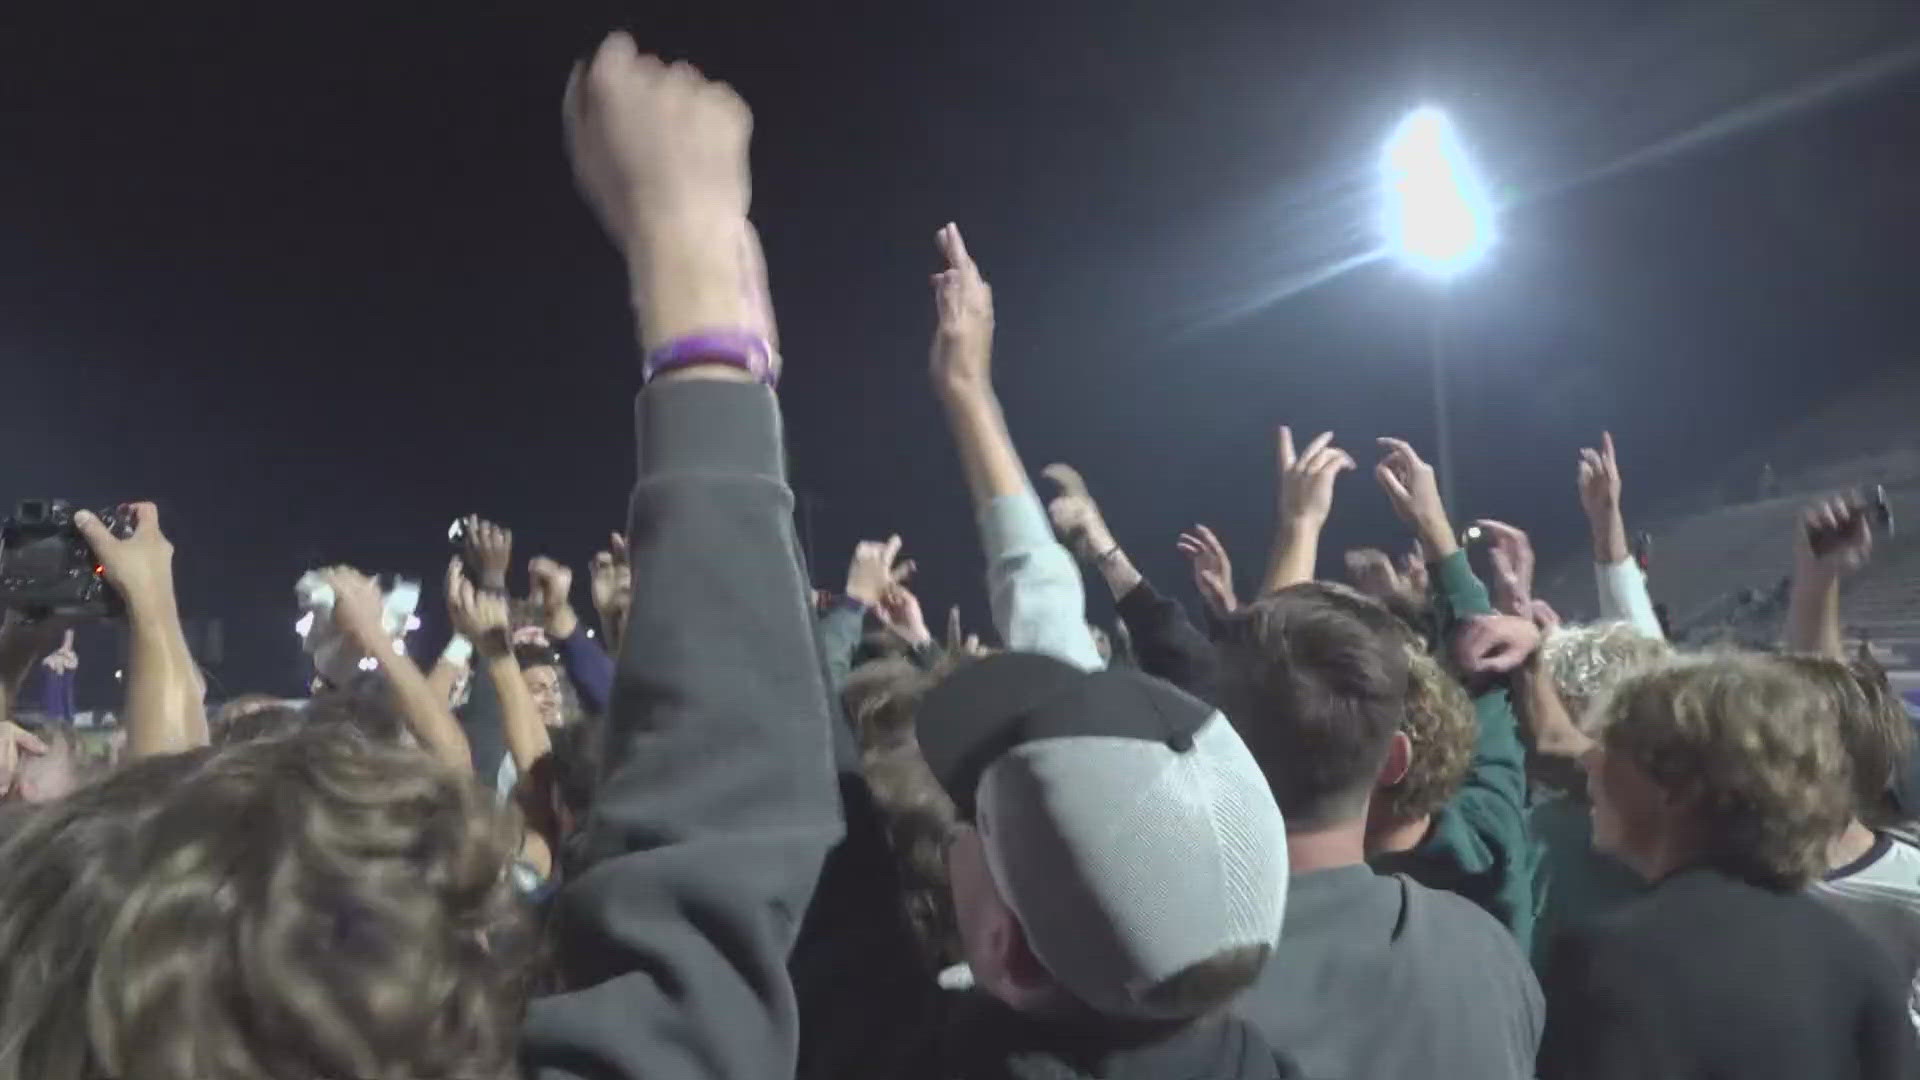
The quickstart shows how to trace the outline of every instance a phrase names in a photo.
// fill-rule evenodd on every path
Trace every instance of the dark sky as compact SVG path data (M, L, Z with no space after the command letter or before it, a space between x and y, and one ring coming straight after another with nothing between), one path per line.
M179 547L180 588L189 614L225 619L228 687L288 689L298 669L290 585L303 567L333 559L431 577L444 563L444 524L469 509L508 520L523 546L581 563L620 517L631 472L630 395L637 383L621 268L573 194L558 140L558 99L569 63L611 25L733 82L756 108L756 217L767 247L789 367L782 397L821 585L836 586L853 540L899 530L921 562L930 617L958 598L984 623L979 556L957 468L924 379L933 230L958 219L997 289L1000 386L1028 464L1075 461L1152 577L1186 587L1173 535L1197 519L1220 528L1248 582L1266 545L1273 424L1334 428L1367 462L1382 432L1432 445L1424 288L1375 264L1274 303L1281 284L1369 248L1369 176L1383 131L1413 103L1445 105L1507 202L1501 247L1448 298L1463 515L1495 514L1530 526L1549 548L1578 535L1574 450L1608 424L1620 436L1634 505L1674 498L1799 409L1914 355L1920 176L1920 5L1898 0L1803 5L1644 0L1212 4L1110 2L1046 4L690 5L683 15L612 3L152 6L95 17L18 4L0 19L0 350L7 374L2 497L157 498ZM1370 479L1345 482L1321 569L1349 542L1400 543ZM1604 167L1693 129L1719 133L1611 174ZM430 602L428 649L444 630Z

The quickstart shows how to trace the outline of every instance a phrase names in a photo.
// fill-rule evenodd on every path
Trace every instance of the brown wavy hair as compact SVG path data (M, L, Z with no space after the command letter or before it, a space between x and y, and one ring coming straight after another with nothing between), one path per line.
M421 752L373 741L345 725L329 724L227 747L141 761L33 816L0 847L0 1079L89 1080L103 1076L188 1080L336 1077L481 1078L510 1076L532 938L506 875L517 828L473 781L439 766Z
M914 727L919 705L926 693L956 666L944 659L931 671L923 671L908 660L891 658L871 661L856 669L843 692L843 701L856 729L862 774L882 815L899 877L903 909L928 967L938 969L961 960L962 953L947 868L946 847L958 819L955 805L932 772L921 751Z
M1382 825L1404 825L1436 812L1456 795L1470 768L1478 732L1477 716L1462 685L1427 653L1408 648L1408 689L1402 730L1409 736L1411 754L1406 774L1397 783L1381 790L1374 803Z
M1822 688L1792 666L1752 654L1718 653L1672 660L1626 677L1595 706L1594 714L1604 751L1628 758L1670 796L1689 806L1702 840L1701 860L1754 884L1781 889L1800 888L1826 870L1828 843L1845 825L1852 811L1851 765L1831 701Z
M1852 765L1854 813L1870 825L1887 825L1894 816L1888 795L1897 777L1904 773L1913 752L1914 736L1910 722L1888 682L1885 671L1876 664L1840 660L1813 654L1784 654L1776 658L1820 686L1838 719L1840 733Z

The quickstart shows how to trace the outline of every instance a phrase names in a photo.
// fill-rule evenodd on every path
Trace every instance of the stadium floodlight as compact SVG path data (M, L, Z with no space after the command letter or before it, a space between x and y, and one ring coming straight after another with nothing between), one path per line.
M1433 106L1420 106L1399 122L1389 136L1382 155L1384 210L1382 223L1388 250L1398 261L1429 277L1444 279L1456 275L1482 258L1494 242L1492 205L1483 182L1472 167L1454 125L1444 112Z

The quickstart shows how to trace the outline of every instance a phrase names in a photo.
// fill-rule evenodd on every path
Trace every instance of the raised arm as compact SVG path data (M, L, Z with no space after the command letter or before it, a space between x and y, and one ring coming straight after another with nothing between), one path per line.
M569 567L541 555L530 561L528 568L532 599L541 612L543 624L549 640L558 652L566 675L586 711L597 715L605 711L613 677L613 663L607 652L583 630L571 602L573 572Z
M333 617L339 629L361 652L377 661L381 678L400 716L421 746L443 763L465 774L473 768L470 746L444 695L437 694L412 659L397 647L382 618L382 597L377 583L351 567L337 566L321 571L320 576L334 592Z
M638 55L630 38L617 32L572 77L564 113L576 180L627 261L642 348L652 377L636 403L637 479L629 506L632 596L606 728L602 776L582 839L584 869L562 887L554 917L554 946L571 992L532 1003L522 1030L522 1062L538 1077L758 1080L795 1074L799 1020L785 963L827 852L841 835L825 688L813 643L775 399L770 389L776 346L758 242L747 220L750 114L735 93L689 67Z
M1335 481L1340 473L1356 467L1351 455L1331 445L1333 434L1325 431L1308 444L1304 452L1296 453L1290 428L1281 425L1277 434L1276 471L1276 526L1269 563L1260 593L1264 595L1314 579L1319 539L1331 509Z
M1874 540L1871 522L1843 496L1833 496L1812 503L1795 523L1795 564L1784 631L1784 646L1790 651L1818 654L1841 660L1846 660L1840 612L1840 588L1843 577L1863 567L1870 559ZM1816 552L1812 537L1823 533L1834 538Z
M1056 532L1101 576L1114 600L1117 613L1130 638L1139 668L1209 701L1217 696L1217 656L1210 640L1194 626L1179 601L1156 590L1144 577L1111 532L1082 476L1068 464L1052 464L1042 471L1060 490L1046 507Z
M1601 448L1582 448L1578 479L1581 501L1591 529L1601 619L1627 621L1645 636L1664 640L1664 633L1654 610L1644 572L1632 557L1621 507L1622 479L1612 434L1604 432Z
M941 229L937 238L948 268L933 277L938 323L930 355L933 385L945 408L980 525L988 564L989 593L996 627L1008 649L1045 654L1090 670L1104 666L1085 620L1084 584L1071 556L1055 539L1009 433L990 375L994 321L991 291L968 252L955 224Z
M206 743L205 717L192 706L198 695L180 624L172 570L173 546L161 530L159 513L155 504L142 502L127 507L133 526L131 536L119 537L93 513L82 511L75 514L75 522L104 568L108 580L124 599L130 637L126 705L127 754L130 759L183 751Z
M618 654L631 598L631 576L625 536L617 531L611 534L609 548L596 553L590 563L592 600L606 640L606 648L610 654Z
M451 622L462 636L473 642L481 673L490 681L501 706L503 735L518 776L528 776L537 761L551 751L551 740L511 647L508 603L505 593L477 587L465 574L462 560L457 555L449 564L445 580L446 601Z

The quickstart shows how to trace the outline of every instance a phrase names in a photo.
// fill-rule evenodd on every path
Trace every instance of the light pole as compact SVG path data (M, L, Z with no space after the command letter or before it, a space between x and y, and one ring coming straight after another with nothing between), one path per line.
M1382 154L1383 227L1387 249L1397 261L1434 283L1430 297L1429 356L1432 369L1438 482L1444 500L1455 495L1452 438L1446 381L1446 283L1481 260L1495 241L1492 206L1484 185L1472 167L1451 120L1438 108L1422 105L1400 121L1389 136Z

